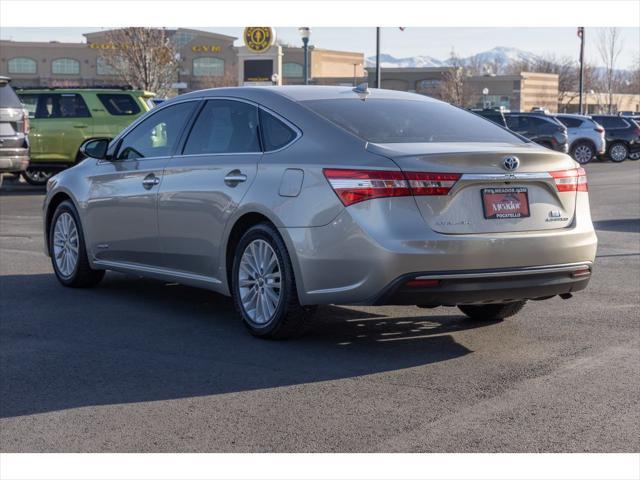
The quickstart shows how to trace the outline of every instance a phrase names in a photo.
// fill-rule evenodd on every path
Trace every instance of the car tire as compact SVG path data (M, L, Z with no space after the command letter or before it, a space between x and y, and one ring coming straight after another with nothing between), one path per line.
M589 163L594 157L596 153L594 147L590 143L586 142L579 142L574 146L572 147L571 154L572 158L579 163L583 165Z
M459 305L458 308L468 317L473 320L492 321L501 320L515 315L523 308L526 303L526 300L513 302L496 304L474 305Z
M94 286L100 282L105 274L105 270L95 270L91 268L88 260L83 233L79 216L75 207L71 201L67 200L58 205L53 215L49 230L49 251L53 268L56 276L63 285L69 287L81 288Z
M23 171L21 175L28 184L35 186L42 186L46 185L48 180L53 176L54 172L50 171L35 169L31 168L27 168L27 170Z
M628 159L634 161L640 159L640 152L635 152L637 153L631 153L628 155Z
M234 304L250 333L257 337L273 339L282 339L298 337L306 331L315 310L315 306L303 306L299 303L293 269L285 244L276 229L269 223L260 223L247 230L241 238L235 250L232 274L232 293Z
M627 158L629 154L629 150L626 144L622 142L615 142L611 144L608 150L608 155L610 159L614 162L619 163L623 161Z

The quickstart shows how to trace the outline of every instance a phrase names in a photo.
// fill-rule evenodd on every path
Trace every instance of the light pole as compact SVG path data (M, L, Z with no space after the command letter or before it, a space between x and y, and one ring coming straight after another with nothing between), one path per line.
M375 78L376 76L375 84L375 88L382 88L381 82L382 82L381 78L380 57L380 52L381 32L380 27L376 27L376 57Z
M304 85L308 85L309 80L308 69L308 44L310 36L311 31L309 27L299 27L299 32L303 42L304 56L304 64L303 71Z
M487 105L487 97L489 93L489 89L486 87L482 89L483 99L483 108L488 108Z

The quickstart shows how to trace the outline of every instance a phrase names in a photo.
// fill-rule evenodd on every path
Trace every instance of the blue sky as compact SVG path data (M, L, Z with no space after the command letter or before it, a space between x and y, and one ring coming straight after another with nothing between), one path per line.
M397 57L428 55L440 59L447 58L453 47L460 56L467 56L499 46L515 47L538 54L553 53L559 56L573 56L577 58L579 47L579 42L575 27L513 28L466 28L411 27L401 31L396 28L389 27L382 30L382 51ZM359 27L349 28L327 27L312 27L311 43L322 48L364 52L367 56L375 54L375 29ZM82 33L100 30L100 27L43 28L24 28L2 28L0 38L18 41L83 41ZM625 43L619 62L619 68L630 68L640 55L640 28L620 28ZM599 33L600 28L587 28L586 59L594 63L600 63L595 41ZM288 43L300 44L297 28L277 28L277 35ZM241 37L242 28L212 27L200 29Z

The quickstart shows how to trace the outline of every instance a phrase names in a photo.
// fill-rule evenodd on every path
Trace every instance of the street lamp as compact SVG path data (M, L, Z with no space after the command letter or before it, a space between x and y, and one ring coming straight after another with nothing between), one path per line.
M303 42L304 56L304 63L303 72L304 84L308 86L308 44L310 36L311 31L309 27L299 27L299 32Z
M489 89L486 87L482 89L483 99L483 108L487 108L487 97L489 93Z

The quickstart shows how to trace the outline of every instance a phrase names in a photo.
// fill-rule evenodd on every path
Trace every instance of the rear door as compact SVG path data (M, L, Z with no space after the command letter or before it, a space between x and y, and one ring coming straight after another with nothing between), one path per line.
M256 176L258 162L262 154L258 132L258 108L252 104L232 99L210 99L203 105L187 137L181 152L172 157L165 171L158 202L159 237L165 267L209 278L219 278L219 262L223 231L228 218L241 201Z

